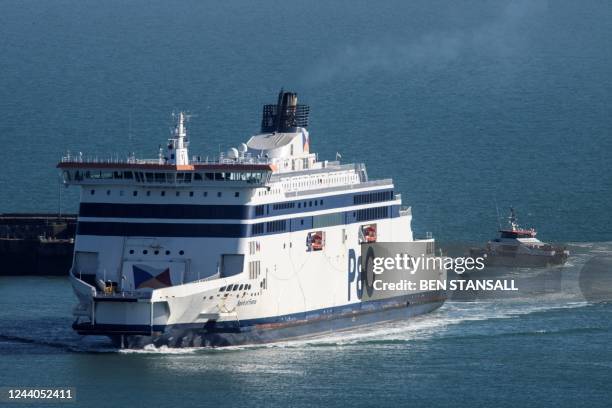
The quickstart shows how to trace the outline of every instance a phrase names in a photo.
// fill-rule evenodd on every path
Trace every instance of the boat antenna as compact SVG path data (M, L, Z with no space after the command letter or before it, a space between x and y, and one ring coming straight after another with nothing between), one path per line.
M514 208L512 207L511 206L510 211L509 222L513 231L517 229L518 228L517 219Z
M495 196L494 198L496 209L497 217L498 227L501 231L501 223L499 209L498 204Z

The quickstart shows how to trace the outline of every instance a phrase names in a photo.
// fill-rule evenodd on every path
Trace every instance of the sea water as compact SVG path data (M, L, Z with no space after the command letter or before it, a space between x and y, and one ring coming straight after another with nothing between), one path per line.
M511 205L517 208L520 223L537 228L543 241L570 242L572 256L564 269L508 270L501 275L518 279L518 296L450 299L439 311L412 320L298 342L214 350L153 348L117 352L103 339L81 338L70 330L73 296L66 278L0 278L0 386L43 386L76 387L78 400L87 406L180 405L371 405L536 406L608 406L611 399L612 331L610 303L587 300L577 283L590 257L611 255L612 125L612 3L604 1L347 1L281 2L145 1L5 0L0 3L0 139L1 145L0 212L76 212L78 190L60 188L55 164L64 152L154 157L169 133L172 110L185 109L194 114L189 125L192 154L212 157L244 141L258 129L262 103L273 103L281 86L298 92L301 102L311 105L311 148L323 159L366 162L371 178L393 177L406 205L412 206L416 236L431 232L442 242L483 242L495 235L498 206L503 216Z

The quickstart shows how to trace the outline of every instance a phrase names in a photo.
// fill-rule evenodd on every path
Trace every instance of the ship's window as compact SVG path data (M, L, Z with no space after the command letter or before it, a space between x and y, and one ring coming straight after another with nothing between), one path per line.
M138 192L137 191L133 191L133 196L137 196Z
M134 254L134 250L133 249L129 251L130 254Z
M232 290L233 291L237 291L239 287L239 286L238 284L234 284Z
M252 234L254 235L263 234L264 232L264 223L256 223L258 224L253 224L251 228L252 228Z
M266 228L267 232L271 233L274 232L285 231L286 229L286 224L287 220L277 220L279 221L275 221L267 222Z
M159 250L155 250L154 253L156 255L160 254L159 253Z
M148 255L148 250L144 249L146 250L143 250L142 253L146 255L147 253Z
M109 195L111 194L111 191L109 190L107 190L106 194Z
M301 203L298 203L298 208L301 208Z
M123 178L126 179L132 179L133 177L133 173L130 171L124 171L123 174Z
M155 173L155 181L159 183L164 183L166 181L166 177L165 173Z
M184 251L182 250L180 250L179 253L179 255L184 255Z
M225 287L221 287L219 290L219 292L221 292L225 291L226 287L224 286Z
M215 176L215 174L213 173L205 173L205 175L204 175L206 180L214 180Z
M166 250L165 253L166 255L170 255L170 251L168 250Z
M165 196L165 191L161 191L160 195L161 193L161 196Z
M300 221L301 225L304 225L304 221L302 218Z
M146 181L149 182L154 182L154 174L152 173L145 173L146 177Z
M221 197L222 196L222 192L217 192L217 197Z
M124 196L124 192L122 189L119 193L120 196Z
M206 190L204 193L203 191L203 196L206 197L207 197L208 192L207 194Z
M176 194L177 197L180 196L180 192L177 191Z
M244 286L244 284L240 284L238 290L243 290Z
M312 207L312 201L309 202L309 207Z
M235 192L234 198L235 197L239 197L240 192L239 194L239 192Z
M323 200L320 200L320 205L323 205Z
M151 194L151 191L147 191L146 194L148 196L152 195Z
M194 180L201 181L202 179L202 175L199 173L195 173L194 176Z
M318 204L318 203L315 199L314 204L316 207Z
M192 191L190 191L189 194L190 197L193 197L194 196L194 192Z

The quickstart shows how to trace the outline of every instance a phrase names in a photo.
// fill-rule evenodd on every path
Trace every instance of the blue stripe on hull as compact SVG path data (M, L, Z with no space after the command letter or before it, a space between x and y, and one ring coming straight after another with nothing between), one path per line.
M322 197L278 202L267 204L254 205L206 204L159 204L137 203L132 204L84 202L80 202L79 216L84 217L119 218L147 218L170 219L233 219L242 220L283 215L298 215L303 212L336 209L356 205L379 203L394 200L393 190L387 188L364 193L357 193L339 194Z
M313 221L318 220L328 215L319 215L279 220L257 224L201 224L179 223L151 223L79 221L77 225L77 235L110 236L175 237L211 237L242 238L298 231L323 227L315 227ZM380 219L395 218L399 216L399 205L363 209L345 211L337 213L342 215L337 222L324 225L325 227L372 221ZM271 228L279 223L285 223L279 228Z
M210 322L206 324L184 324L168 326L101 325L77 324L72 326L79 334L106 335L116 340L120 339L120 335L126 335L129 347L142 347L147 344L168 345L175 347L206 346L218 347L236 345L265 343L298 338L315 336L386 321L400 320L432 311L441 306L446 298L443 292L428 292L424 298L422 294L415 296L400 296L385 300L369 301L283 316L228 322Z

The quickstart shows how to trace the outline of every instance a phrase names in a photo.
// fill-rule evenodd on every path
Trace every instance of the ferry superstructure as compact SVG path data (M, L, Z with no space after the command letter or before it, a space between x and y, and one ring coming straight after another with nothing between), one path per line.
M220 346L271 341L309 336L381 321L399 319L432 311L443 303L445 294L435 291L399 292L374 299L366 296L359 261L363 242L413 242L410 208L402 207L401 195L395 193L392 179L369 180L364 164L341 164L337 161L320 161L310 150L310 136L307 130L309 107L297 104L297 94L281 91L276 104L264 105L261 132L213 161L189 156L185 113L178 113L176 129L156 159L99 160L67 154L58 165L65 183L82 187L74 254L70 277L78 302L74 309L74 329L81 335L106 335L127 347L151 343L178 346Z

